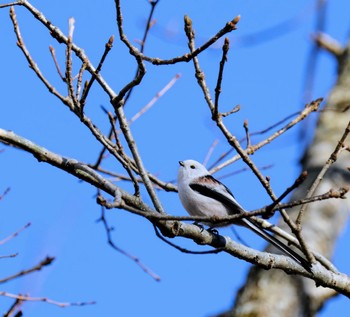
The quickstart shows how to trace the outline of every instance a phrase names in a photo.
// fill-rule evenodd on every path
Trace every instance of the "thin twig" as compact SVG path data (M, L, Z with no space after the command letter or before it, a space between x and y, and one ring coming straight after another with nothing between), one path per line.
M160 276L159 276L150 269L143 264L138 257L134 256L117 246L113 241L111 231L112 233L113 228L109 226L105 214L105 209L102 205L101 208L101 216L99 219L103 224L106 232L108 244L115 250L133 261L146 273L152 277L155 281L159 281L161 280Z
M18 1L14 2L5 4L0 4L0 9L3 8L7 7L11 6L9 7L16 5L20 5L20 1Z
M227 56L229 49L229 39L227 38L225 38L224 44L222 48L222 58L220 62L220 65L218 75L217 82L215 90L215 107L213 112L213 116L216 118L219 112L219 99L221 91L221 86L223 75L224 67L227 60Z
M336 161L340 151L345 145L345 141L348 136L350 132L350 121L349 121L347 126L345 129L343 134L340 139L335 148L317 176L315 180L308 191L306 196L305 199L309 198L314 195L315 192L322 180L324 176L327 171L335 161ZM303 216L303 214L306 208L306 206L302 206L298 214L296 221L296 225L300 228L301 224L301 220Z
M83 75L86 69L87 65L86 61L84 61L81 66L79 70L78 76L77 79L76 91L75 98L77 100L79 100L80 96L81 89L82 87ZM83 111L80 100L79 102L80 108L80 112L82 112ZM86 86L87 85L84 85L84 90Z
M0 296L17 299L23 301L27 301L44 302L55 305L59 307L80 306L91 305L96 303L95 301L85 302L60 302L44 297L31 297L26 295L18 294L14 294L2 291L0 291Z
M247 147L248 149L251 145L250 134L249 132L248 121L247 119L243 121L245 122L244 123L243 126L245 131L247 143Z
M273 216L274 213L273 212L274 207L278 205L283 199L295 189L301 185L305 180L307 176L307 172L305 171L303 171L290 187L287 188L271 205L267 208L266 212L263 216L264 219L268 219Z
M70 109L75 112L79 107L77 99L75 97L74 89L73 85L72 66L72 45L73 41L74 25L75 21L72 17L69 19L68 38L66 49L66 67L65 78L68 90L68 95L70 99L73 102L70 104L74 105L74 107Z
M15 12L14 7L10 7L10 15L14 28L15 33L17 37L17 44L20 49L21 49L29 64L35 73L51 93L61 100L65 105L69 106L69 100L58 92L54 87L54 86L50 84L48 80L44 77L39 68L32 58L27 49L22 38L20 30L18 25L17 18Z
M245 150L246 154L250 155L253 154L264 146L272 142L272 141L286 132L308 116L313 112L317 112L321 103L324 100L321 98L319 98L306 105L304 109L300 112L297 117L296 117L281 128L265 139L258 143L253 145ZM211 169L210 168L210 173L214 173L235 162L240 159L241 159L240 155L236 155L219 165Z
M0 202L3 198L4 199L5 196L10 192L11 188L9 187L8 186L0 196Z
M218 144L219 143L219 139L215 139L217 140L214 140L207 153L203 162L203 165L206 166L211 157L214 150Z
M50 45L49 48L50 52L54 62L55 66L60 78L61 78L63 82L67 82L66 81L60 69L59 65L57 61L56 55L54 47Z
M289 115L281 120L262 130L258 131L250 132L249 136L261 135L266 133L282 124L290 119L295 117L296 116L300 115L302 111L299 111ZM212 169L217 165L226 157L235 150L233 149L235 148L230 148L230 149L222 154L210 167L210 169ZM243 138L238 141L241 143L245 140L246 140L246 137ZM222 113L221 115L224 117L226 116Z
M0 284L7 282L14 279L31 273L37 271L41 270L44 267L49 265L53 262L55 258L51 257L46 257L45 259L40 262L36 265L29 269L25 270L23 270L11 276L9 276L0 280Z
M132 124L134 122L138 119L152 107L159 99L161 97L172 87L181 76L181 75L182 74L178 73L158 92L156 94L148 103L129 120L128 119L128 124ZM121 130L119 130L118 133L121 133Z
M145 48L145 44L150 30L153 25L152 22L152 20L157 3L158 5L159 0L150 0L149 3L151 5L151 9L147 20L146 25L145 31L142 39L141 42L140 52L143 53Z
M81 113L83 111L86 101L86 99L91 88L97 76L100 72L102 68L104 62L107 56L111 49L112 49L114 40L114 36L111 36L105 46L105 49L103 53L99 63L94 73L92 74L90 79L86 84L83 90L82 96L80 100ZM88 62L84 62L85 65Z
M175 64L181 62L188 62L190 61L216 42L225 35L237 29L237 24L240 19L239 15L232 19L231 21L227 22L225 26L206 42L201 46L194 50L181 56L170 59L166 59L154 58L146 56L140 53L141 58L145 61L147 61L155 65L166 65Z
M13 258L18 256L18 253L13 253L15 254L4 255L0 256L0 259L9 258Z
M0 241L0 245L7 243L8 241L16 237L23 231L28 228L31 224L30 222L28 223L21 228L15 232L11 234L11 235Z
M11 317L13 312L14 313L17 309L19 308L17 307L20 307L23 301L24 300L22 300L18 298L16 298L14 302L9 309L3 316L4 317ZM18 315L13 315L15 317Z
M244 167L238 170L218 176L216 178L220 180L225 178L230 177L234 175L236 175L243 172L250 171L250 168L248 167ZM259 169L260 171L269 169L273 167L274 165L271 164L269 165L259 167Z
M154 228L156 236L161 240L167 244L183 253L192 254L198 254L196 255L203 254L215 254L219 253L223 251L223 248L216 248L211 250L201 251L197 251L189 250L178 245L170 241L164 237L162 235L159 231L159 230L154 224Z

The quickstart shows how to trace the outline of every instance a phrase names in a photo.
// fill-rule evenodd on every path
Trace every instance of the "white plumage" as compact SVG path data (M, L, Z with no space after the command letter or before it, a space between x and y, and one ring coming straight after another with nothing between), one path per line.
M180 199L184 207L191 216L211 216L224 217L229 215L238 214L245 211L238 203L231 192L226 186L209 174L206 168L198 162L193 160L179 161L180 166L178 173L178 191ZM252 219L248 218L243 218L237 223L250 229L292 258L310 272L311 266L308 261L289 247L266 231L257 223ZM207 221L206 224L212 227L219 227L220 224L216 225ZM224 223L220 226L228 225Z

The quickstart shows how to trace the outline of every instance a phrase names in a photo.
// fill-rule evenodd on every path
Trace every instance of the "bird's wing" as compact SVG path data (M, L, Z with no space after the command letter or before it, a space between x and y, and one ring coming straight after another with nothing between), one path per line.
M228 214L235 214L243 212L244 210L237 202L234 197L230 190L223 184L219 181L210 175L206 175L196 179L192 182L189 185L191 189L203 195L204 196L209 197L216 200L220 202L228 208Z

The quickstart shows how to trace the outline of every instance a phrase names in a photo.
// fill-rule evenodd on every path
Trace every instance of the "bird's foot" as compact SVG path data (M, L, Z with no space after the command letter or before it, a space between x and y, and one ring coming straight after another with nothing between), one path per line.
M210 229L209 227L207 231L215 235L219 235L218 230L212 227L210 227Z
M204 228L205 227L197 222L195 222L192 224L200 228L200 231L203 232Z

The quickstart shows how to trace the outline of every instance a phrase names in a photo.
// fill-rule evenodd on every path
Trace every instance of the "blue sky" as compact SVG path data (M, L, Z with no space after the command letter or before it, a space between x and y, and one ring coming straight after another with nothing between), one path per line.
M95 202L95 189L44 163L38 163L30 154L0 145L0 193L8 187L12 189L0 203L0 240L31 221L32 226L1 247L0 255L20 253L15 259L1 259L2 277L30 267L48 255L56 257L55 263L41 271L2 285L0 290L15 293L27 293L34 297L47 297L62 302L97 301L93 306L61 308L43 303L25 303L23 308L27 316L99 316L112 311L121 316L151 315L156 316L207 316L229 308L236 292L244 280L250 265L227 255L185 255L168 246L155 237L152 225L145 220L121 210L107 211L108 222L114 227L113 237L116 244L135 256L161 277L161 282L156 282L131 261L108 246L103 225L96 220L100 217L100 208ZM167 58L181 55L188 50L183 31L183 16L187 13L192 19L199 46L237 15L242 15L237 30L229 35L231 45L221 95L221 111L227 111L239 103L242 109L225 121L237 138L244 136L243 121L248 119L250 131L260 131L300 109L303 105L304 83L310 49L310 40L315 24L314 1L200 1L164 1L160 0L155 13L156 23L149 36L145 52L149 56ZM214 162L228 147L213 123L195 78L191 62L172 66L158 67L146 63L147 73L141 86L136 88L126 108L127 116L131 117L150 101L176 74L181 74L180 80L148 112L131 126L147 169L166 181L175 180L179 160L192 158L202 162L215 139L219 142L209 162ZM2 49L1 68L3 73L0 127L11 130L57 153L86 162L95 162L100 146L72 113L48 92L29 68L16 43L7 8L0 11ZM118 40L115 18L114 1L52 1L48 4L38 1L32 1L53 23L67 34L69 17L75 17L74 40L96 65L110 36L115 34L116 40L101 73L116 92L133 78L136 66L125 47ZM305 143L300 140L298 128L293 130L253 156L254 162L260 167L272 165L266 172L276 193L280 193L293 182L299 171L298 161ZM64 47L51 38L48 33L24 8L15 8L25 43L43 72L62 93L65 89L58 76L48 50L49 44L55 47L59 63L64 69ZM270 199L250 172L224 179L243 206L249 210L264 206ZM122 1L126 35L135 43L141 38L150 7L146 0ZM348 35L350 5L341 0L329 2L325 31L344 44ZM312 98L326 97L336 78L335 62L325 53L320 53ZM85 110L106 133L110 126L100 106L110 109L109 100L97 86L93 88ZM220 46L216 45L199 56L210 90L214 91L221 52ZM248 46L243 41L247 37L289 20L293 21L292 28L280 35ZM167 213L178 215L186 214L175 193L158 192ZM345 230L336 248L335 262L343 272L348 273L349 259L343 255L349 233ZM333 316L349 307L347 300L340 296L327 304L319 316ZM205 249L179 237L174 242L188 248L198 250ZM244 231L240 231L243 237L258 248L263 248L264 242L253 238ZM0 312L7 310L13 301L0 296ZM314 116L305 123L307 133L302 139L309 138L315 121ZM106 159L104 166L117 171L121 171L114 160ZM244 167L240 161L225 170L222 174L236 171ZM118 183L123 188L130 189L130 184ZM223 229L222 234L232 235L231 230ZM75 59L74 70L80 69ZM257 136L255 142L265 136Z

